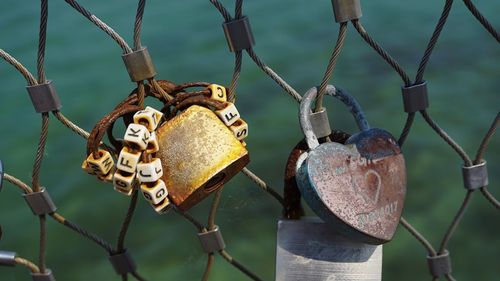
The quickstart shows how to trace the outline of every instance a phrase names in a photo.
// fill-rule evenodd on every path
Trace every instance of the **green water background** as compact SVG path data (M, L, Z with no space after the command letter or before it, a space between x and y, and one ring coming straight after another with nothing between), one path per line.
M500 47L468 11L460 0L456 2L427 71L431 106L429 112L468 153L474 153L499 108L500 68ZM62 1L50 1L50 10L46 66L47 75L56 84L65 114L87 130L134 88L123 66L118 45ZM231 78L234 56L228 51L221 27L222 18L208 1L147 1L142 44L147 45L154 59L159 78L180 82L201 80L228 84ZM301 93L319 83L339 28L333 21L330 1L246 1L245 13L250 17L257 43L256 52ZM408 171L408 190L404 216L437 247L465 195L460 172L461 159L425 123L422 117L418 117L404 148ZM115 239L129 200L81 171L80 164L85 155L85 141L51 118L50 133L41 178L43 185L48 188L63 215L111 241ZM297 104L245 56L238 94L238 108L250 127L250 135L246 141L251 155L250 168L277 189L282 189L284 165L291 148L302 138L297 119ZM244 176L238 175L226 186L218 218L231 254L267 281L274 279L276 223L282 213L277 203ZM128 246L138 263L140 272L150 280L199 280L206 263L193 227L175 214L157 216L141 197L128 238ZM406 120L400 95L400 78L367 46L350 25L346 44L335 73L334 83L349 90L360 102L373 126L383 127L398 136ZM441 12L444 1L427 0L417 1L363 1L363 25L413 76L428 39ZM7 172L29 182L41 119L34 112L24 87L27 83L7 63L0 66L0 117L2 128L0 139L0 154ZM497 280L499 273L500 230L499 213L480 194L476 194L450 244L454 273L458 280ZM48 264L59 280L119 280L112 270L104 251L51 220L48 224ZM0 5L0 47L11 53L35 73L39 1L1 0ZM0 222L4 230L0 250L16 250L20 255L37 260L38 220L32 215L16 188L7 183L0 195ZM384 280L429 280L424 248L400 226L393 242L384 246ZM131 42L136 0L85 1L81 2ZM499 197L499 137L494 137L485 157L489 162L491 192ZM346 109L327 99L332 127L352 132L356 129ZM245 276L218 257L210 280L247 280ZM496 28L500 29L500 1L474 1ZM0 280L30 280L25 268L0 268ZM194 215L205 222L210 204L209 200L191 210ZM232 8L232 1L225 1Z

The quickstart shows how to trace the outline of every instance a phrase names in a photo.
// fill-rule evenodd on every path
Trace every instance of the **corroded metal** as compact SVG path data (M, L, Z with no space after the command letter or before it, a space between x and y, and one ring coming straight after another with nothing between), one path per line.
M369 245L349 240L339 235L334 231L334 227L323 222L317 218L303 218L299 220L280 220L278 224L276 264L276 281L331 281L335 280L368 281L380 281L382 277L382 246Z
M160 149L157 156L161 159L164 173L162 177L168 188L171 201L181 210L187 210L221 187L249 163L249 155L242 143L236 139L230 129L210 110L204 107L194 105L162 125L157 131L157 136Z
M326 222L335 226L335 230L347 237L366 243L379 244L390 241L394 234L402 212L406 188L406 172L404 158L394 137L384 130L375 128L370 128L356 99L329 85L325 94L339 98L350 110L356 120L361 132L353 135L343 144L333 142L320 144L312 128L309 117L310 107L317 94L316 88L312 88L304 96L300 106L300 122L310 150L300 156L297 162L297 169L296 180L302 195L313 211Z

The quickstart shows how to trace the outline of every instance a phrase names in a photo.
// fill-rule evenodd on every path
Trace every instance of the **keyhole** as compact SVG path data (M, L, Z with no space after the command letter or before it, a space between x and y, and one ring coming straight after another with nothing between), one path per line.
M207 182L204 187L204 191L207 193L209 193L219 188L223 183L225 178L226 178L226 174L224 173L219 173Z

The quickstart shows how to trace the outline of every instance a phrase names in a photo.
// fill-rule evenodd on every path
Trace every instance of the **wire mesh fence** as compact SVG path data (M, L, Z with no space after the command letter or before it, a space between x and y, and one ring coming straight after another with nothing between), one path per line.
M484 168L485 153L498 125L500 117L499 112L492 114L489 129L479 138L476 151L472 154L468 153L444 130L440 127L432 117L426 106L418 106L409 110L398 140L404 151L406 141L412 137L411 131L414 123L419 122L426 124L455 153L460 157L466 186L462 203L457 210L439 244L435 245L427 240L425 236L412 226L405 218L401 218L401 224L425 249L430 258L447 260L448 255L448 245L461 221L473 196L483 196L491 207L499 209L500 204L480 180L477 171ZM379 56L401 77L403 89L424 88L426 69L443 30L454 5L462 5L461 1L446 0L443 4L441 15L436 20L436 25L426 47L422 52L415 78L386 51L363 25L362 17L338 23L338 36L327 65L325 73L319 85L320 96L317 100L316 109L322 108L322 94L330 81L335 81L335 67L338 59L349 51L345 42L346 36L355 33ZM125 239L138 202L138 191L135 187L121 226L117 232L118 238L115 243L111 243L71 221L53 209L39 213L39 255L37 261L33 262L17 256L13 260L15 264L26 266L33 274L47 274L51 265L47 265L46 255L47 239L46 220L51 218L99 246L111 257L123 255L126 251ZM90 134L73 122L63 114L64 110L57 107L41 113L41 124L39 140L34 159L30 185L9 174L8 164L4 174L4 180L19 188L26 195L38 193L44 191L40 178L47 140L50 140L49 125L52 120L58 121L76 134L86 139ZM0 50L0 56L18 70L26 80L28 86L46 85L48 81L45 71L45 50L47 34L47 21L49 17L48 0L42 0L40 8L40 26L38 50L36 65L36 76L7 52ZM76 1L66 0L69 5L113 39L119 46L125 55L142 49L141 28L146 1L138 1L133 32L133 43L132 47L115 31L98 17ZM235 97L244 57L253 62L294 100L298 102L302 99L299 92L267 65L252 46L234 52L234 69L229 88L229 97ZM176 211L193 225L198 233L202 233L214 230L216 226L216 216L222 193L222 189L215 194L209 213L207 224L202 223L187 212ZM240 20L246 15L252 23L255 16L245 13L242 0L236 0L234 6L234 12L218 1L210 1L213 6L222 16L221 20L226 23ZM463 3L476 19L496 41L500 43L500 35L490 23L481 14L471 1L464 0ZM223 249L217 252L226 261L251 279L260 280L258 271L247 268L244 263L232 257L228 251ZM241 172L275 199L277 204L284 203L279 191L272 188L247 167ZM137 82L137 90L148 86L158 95L168 99L168 95L155 78ZM126 266L120 275L124 281L131 277L140 280L146 280L133 266ZM202 280L208 280L217 253L207 253L207 261ZM449 280L454 280L452 272L445 270L439 273L433 272L433 280L443 277ZM138 106L144 106L144 97L139 97ZM429 95L432 102L432 91ZM451 252L452 259L455 254ZM51 191L49 186L46 191Z

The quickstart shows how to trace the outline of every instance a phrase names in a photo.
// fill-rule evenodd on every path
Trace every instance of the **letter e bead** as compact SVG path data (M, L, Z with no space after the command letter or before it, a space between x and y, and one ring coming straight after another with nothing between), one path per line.
M145 126L138 124L131 123L133 124L129 124L125 133L124 139L126 143L130 146L134 146L144 151L147 147L150 134L148 130Z
M224 108L220 110L216 110L215 112L224 123L227 126L229 126L236 122L240 117L240 115L234 104L229 102L225 102L225 108Z

